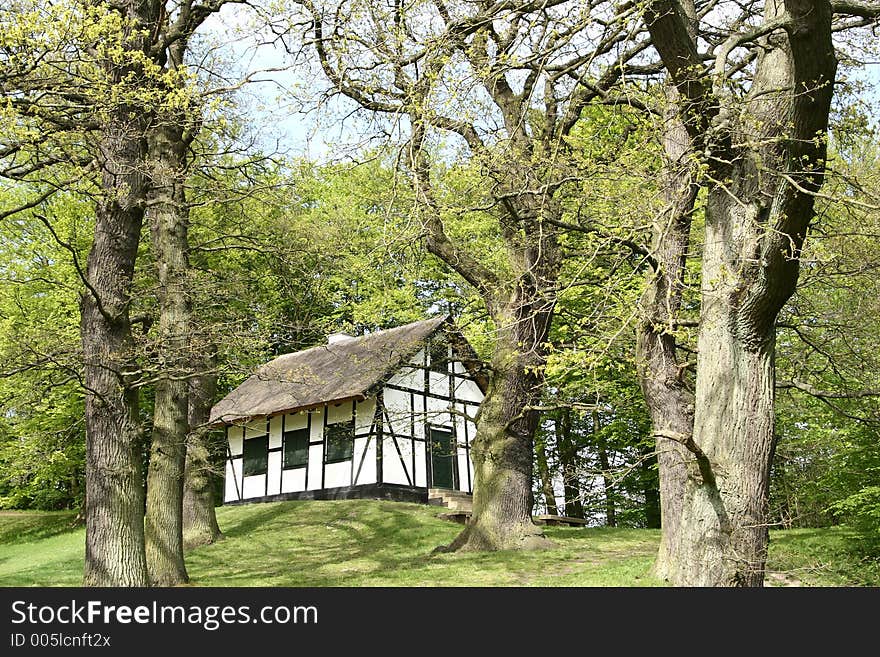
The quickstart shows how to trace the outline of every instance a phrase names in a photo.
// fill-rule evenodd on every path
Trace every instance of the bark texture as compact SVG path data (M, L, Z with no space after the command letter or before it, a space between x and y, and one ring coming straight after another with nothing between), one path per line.
M553 488L552 476L548 461L547 450L545 440L536 438L536 454L539 478L541 486L541 490L544 498L548 513L554 515L558 515L558 509Z
M188 216L184 188L187 143L183 128L178 121L168 120L155 127L150 138L152 189L150 200L151 238L158 282L159 318L159 371L157 377L147 489L145 532L147 562L151 584L159 586L171 586L188 582L183 553L183 495L186 440L189 430L189 340L191 313L187 289L188 253Z
M86 556L83 582L85 586L143 586L147 584L144 548L143 519L144 499L142 466L142 437L138 414L138 395L129 378L135 370L129 315L129 295L143 216L142 194L145 184L141 167L146 147L138 120L133 125L123 121L105 128L102 150L106 159L102 181L106 192L121 192L99 203L96 215L95 240L88 258L87 273L90 289L81 296L81 333L84 362L86 441Z
M763 584L767 547L767 498L770 464L774 450L773 409L775 387L773 361L776 316L797 285L799 256L813 212L814 193L821 186L825 164L827 127L836 63L831 36L831 8L827 0L771 0L765 3L766 30L761 34L752 86L743 100L725 97L724 86L693 77L700 68L695 44L687 38L680 7L666 0L651 3L647 17L653 39L684 100L683 120L692 139L701 140L710 156L705 248L703 253L701 307L693 436L676 436L692 452L671 582L691 586L759 586ZM711 124L708 136L700 129Z
M87 289L80 298L81 331L84 365L86 444L86 495L85 510L86 542L83 584L87 586L143 586L147 584L143 521L144 501L142 462L142 434L138 416L138 392L133 383L138 371L134 356L129 310L131 286L143 219L148 183L144 170L150 114L132 100L130 104L124 101L110 111L101 128L98 146L102 197L96 206L95 238L87 260L86 277ZM152 6L137 2L122 2L116 7L132 25L124 30L121 41L132 61L122 63L104 62L105 73L114 84L143 78L143 69L137 62L137 55L147 51L146 39L140 31L152 27Z
M674 549L677 541L689 459L686 449L668 435L690 435L693 429L693 395L685 382L686 365L679 350L676 337L676 322L680 319L693 208L699 189L696 171L696 161L689 135L680 119L677 93L671 88L667 96L669 106L665 118L663 192L666 210L653 227L651 249L655 264L641 302L642 319L637 329L636 356L640 386L650 412L656 447L660 486L661 540L653 571L655 576L664 579L670 578Z
M481 405L477 418L477 431L471 450L475 473L472 520L447 549L468 551L475 550L534 549L552 545L532 521L532 490L533 438L539 419L539 412L534 409L540 401L543 378L539 366L544 363L540 345L546 343L551 308L538 309L527 303L520 306L517 314L499 322L495 352L491 363L492 375L487 393Z
M214 363L210 361L200 365L201 373L190 380L189 401L189 433L186 456L183 507L183 533L184 547L189 548L213 543L223 537L216 518L214 483L216 479L212 445L212 433L207 424L217 385L217 375L213 371Z

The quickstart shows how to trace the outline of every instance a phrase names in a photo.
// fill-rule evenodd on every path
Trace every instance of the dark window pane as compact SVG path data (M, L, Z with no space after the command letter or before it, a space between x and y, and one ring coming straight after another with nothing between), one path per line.
M309 431L306 427L298 430L288 431L284 433L283 444L283 466L285 469L305 466L308 460Z
M353 450L354 424L352 420L347 422L328 425L325 430L326 444L326 450L325 461L328 463L347 460L352 458Z
M244 476L265 474L267 472L268 458L268 436L262 436L262 437L246 439L244 442L244 459L243 472Z

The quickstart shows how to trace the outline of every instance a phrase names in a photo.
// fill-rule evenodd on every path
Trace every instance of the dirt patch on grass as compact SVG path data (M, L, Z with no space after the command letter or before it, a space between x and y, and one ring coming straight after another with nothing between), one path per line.
M765 576L765 585L781 587L800 587L805 586L803 582L789 573L768 571Z

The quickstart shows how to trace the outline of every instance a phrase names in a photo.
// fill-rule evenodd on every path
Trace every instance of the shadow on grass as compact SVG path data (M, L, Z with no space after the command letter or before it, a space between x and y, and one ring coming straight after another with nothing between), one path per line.
M524 585L536 582L551 583L555 573L565 577L573 570L579 570L616 559L633 559L657 549L650 538L645 544L644 530L608 530L576 528L548 528L547 534L557 545L548 551L477 552L431 555L436 546L449 543L462 531L462 526L436 518L436 511L423 505L363 500L340 501L300 501L230 507L218 515L226 539L220 543L196 549L187 556L188 569L195 585L218 586L327 586ZM592 545L592 537L600 538L601 548Z
M78 528L75 511L51 512L0 512L0 544L9 545L38 541L72 531Z
M804 541L815 540L819 541L823 543L827 542L834 531L844 534L838 527L833 529L827 528L798 528L796 529L781 529L771 532L771 540L779 544L791 543L794 542L799 543Z
M208 585L247 585L344 586L358 584L352 580L375 572L392 573L405 579L407 570L420 569L431 560L430 551L441 542L451 540L462 528L421 512L423 507L395 502L355 501L338 502L321 501L317 502L280 502L261 510L254 505L235 508L221 523L226 539L220 543L195 550L188 557L194 582ZM250 556L245 562L239 558L245 553Z
M242 514L235 524L228 525L222 528L223 535L227 538L234 538L246 536L257 530L263 529L272 521L279 517L289 513L290 509L283 507L284 503L277 503L270 505L264 505L267 507L259 510L258 506L264 506L255 504L245 506L240 508L247 509L247 512Z

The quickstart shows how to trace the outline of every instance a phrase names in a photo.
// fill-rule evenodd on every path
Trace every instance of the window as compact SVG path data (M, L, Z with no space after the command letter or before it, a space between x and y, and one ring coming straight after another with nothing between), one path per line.
M346 422L329 425L325 428L326 449L325 456L325 463L344 461L352 458L353 452L354 428L354 422L350 420Z
M266 474L268 463L268 435L244 440L243 459L243 475L246 476Z
M309 428L305 428L283 432L283 468L288 469L306 466L308 461L309 439Z
M449 360L448 356L446 343L438 340L431 340L429 356L429 370L444 374L448 374L448 364Z

